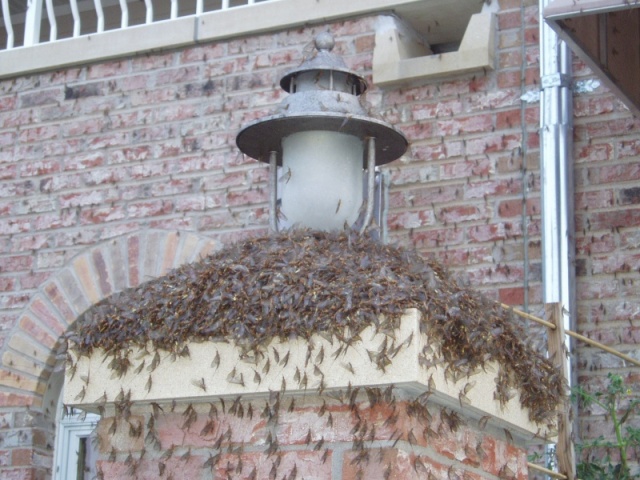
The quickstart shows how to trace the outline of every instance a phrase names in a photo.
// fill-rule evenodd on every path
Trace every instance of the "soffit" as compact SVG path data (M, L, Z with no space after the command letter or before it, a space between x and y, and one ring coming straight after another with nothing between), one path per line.
M615 92L636 115L640 113L640 0L554 0L544 11L545 19L561 38L567 42L575 53L592 68L597 75Z
M462 38L472 15L481 11L483 2L464 0L439 0L426 3L422 2L408 2L394 7L394 11L417 31L422 34L430 45L450 43L458 43Z

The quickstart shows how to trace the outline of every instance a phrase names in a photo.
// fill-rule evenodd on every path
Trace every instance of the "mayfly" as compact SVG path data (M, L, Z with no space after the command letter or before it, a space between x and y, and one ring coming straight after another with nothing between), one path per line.
M289 166L287 170L279 179L279 181L282 182L284 181L285 184L289 183L290 180L292 175L292 172L290 167Z

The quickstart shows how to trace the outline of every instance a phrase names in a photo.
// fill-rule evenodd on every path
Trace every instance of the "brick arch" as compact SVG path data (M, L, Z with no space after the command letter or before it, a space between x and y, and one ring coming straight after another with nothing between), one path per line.
M43 284L20 315L16 326L8 337L2 352L0 375L0 404L4 406L23 406L41 407L49 377L56 361L55 352L60 338L81 313L94 304L114 293L163 275L174 268L197 259L220 248L221 244L212 238L192 232L173 232L158 230L146 230L113 239L91 247L77 255L61 268Z

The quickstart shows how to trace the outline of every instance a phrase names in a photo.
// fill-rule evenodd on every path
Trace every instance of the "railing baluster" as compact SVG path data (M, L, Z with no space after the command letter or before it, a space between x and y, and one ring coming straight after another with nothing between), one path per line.
M11 22L9 7L8 0L2 0L2 9L5 28L7 32L7 45L6 49L12 49L14 46L14 35L13 28Z
M81 21L78 9L77 0L70 0L70 4L73 18L74 22L73 31L73 37L77 37L80 35L81 27Z
M40 30L42 15L42 0L29 0L27 4L26 17L25 15L24 46L30 46L38 44L40 40Z
M126 28L128 27L129 19L128 11L127 0L120 0L121 16L121 28Z
M97 33L105 32L104 31L104 15L101 0L94 0L94 4L96 12L97 18Z
M53 0L46 0L46 6L48 19L50 27L50 31L49 40L51 43L57 39L57 22L53 5Z
M152 0L145 0L146 10L146 23L150 25L153 21L153 7Z
M25 17L24 46L40 44L40 36L43 10L46 6L49 28L49 42L54 42L58 40L58 30L55 6L55 0L23 0L28 3ZM6 50L15 48L15 36L10 13L10 0L0 0L6 34ZM73 37L79 37L82 33L82 19L80 13L79 0L68 0L73 20ZM103 0L93 0L97 20L96 33L103 33L105 29L105 16ZM128 2L134 0L118 0L121 11L121 17L120 28L124 29L129 26L129 15ZM154 22L153 0L144 0L146 11L145 23L150 24ZM170 19L177 19L180 13L180 0L170 0ZM204 0L195 0L195 16L204 14ZM232 7L230 0L221 0L220 10L226 10ZM265 0L246 0L246 4L251 5Z

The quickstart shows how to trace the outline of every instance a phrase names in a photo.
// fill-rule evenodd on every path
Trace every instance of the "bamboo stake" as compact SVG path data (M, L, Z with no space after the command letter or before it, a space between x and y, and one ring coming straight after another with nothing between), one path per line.
M635 359L612 348L602 344L589 338L577 333L570 330L565 330L566 334L574 338L590 345L601 349L609 353L619 357L628 362L640 367L640 361Z
M556 329L556 325L551 322L545 320L525 312L512 307L504 303L500 303L500 306L506 309L512 310L516 314L521 317L526 318L535 322L546 326L551 329Z
M563 474L559 473L529 462L527 462L527 466L531 469L550 476L557 479L566 480L567 476Z
M570 417L570 405L568 393L564 396L562 406L558 413L558 436L556 444L556 454L558 461L558 470L564 474L568 480L575 480L575 470L576 472L574 446L572 440L572 423ZM547 303L545 306L546 317L552 321L556 328L549 331L547 336L549 357L554 363L567 385L568 385L568 368L566 360L566 356L567 350L565 342L565 331L563 323L563 311L562 304L558 303Z
M640 361L637 360L625 354L603 344L582 335L571 330L566 329L565 334L590 345L603 350L624 360L636 366L640 367ZM526 318L551 329L555 330L556 326L552 323L540 318L517 309L503 303L499 303L503 308L511 310L516 314L524 318Z

